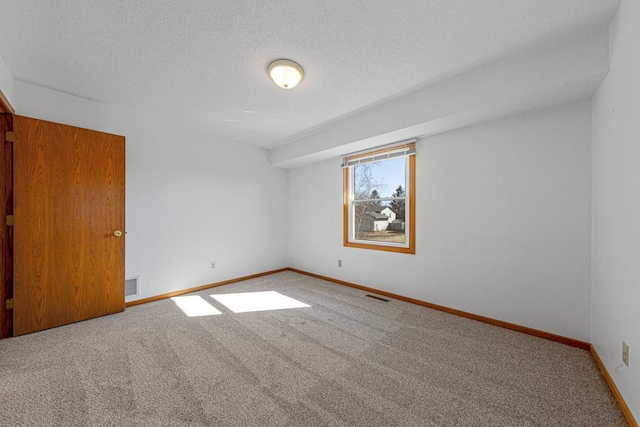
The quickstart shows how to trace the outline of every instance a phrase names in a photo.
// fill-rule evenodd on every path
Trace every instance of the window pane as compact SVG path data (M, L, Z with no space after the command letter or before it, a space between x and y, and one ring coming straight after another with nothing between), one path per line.
M381 202L353 202L354 216L354 232L356 240L372 241L390 243L405 244L404 199L396 199L390 202L389 201ZM401 206L403 217L399 218L396 212Z
M406 187L405 178L406 159L403 157L400 157L376 162L353 166L354 186L354 198L357 200L382 197L391 197L404 196L404 192Z

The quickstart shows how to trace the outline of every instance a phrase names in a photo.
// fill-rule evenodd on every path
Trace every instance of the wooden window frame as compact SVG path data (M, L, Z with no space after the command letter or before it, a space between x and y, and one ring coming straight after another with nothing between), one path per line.
M409 157L408 162L409 172L406 184L407 202L409 209L408 246L399 246L382 242L370 243L364 243L364 241L352 241L350 238L350 212L352 203L351 196L351 171L354 165L343 167L343 242L345 247L375 250L399 253L415 254L415 154L405 154ZM403 147L415 151L415 142L410 143L383 149L374 150L359 154L345 157L344 164L359 158L363 158L372 157L398 150Z

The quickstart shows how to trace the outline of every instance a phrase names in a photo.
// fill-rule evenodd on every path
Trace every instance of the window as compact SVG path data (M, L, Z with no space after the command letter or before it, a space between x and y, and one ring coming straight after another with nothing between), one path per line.
M344 246L407 253L415 254L415 200L414 196L415 178L415 141L387 148L346 156L343 163L344 177Z

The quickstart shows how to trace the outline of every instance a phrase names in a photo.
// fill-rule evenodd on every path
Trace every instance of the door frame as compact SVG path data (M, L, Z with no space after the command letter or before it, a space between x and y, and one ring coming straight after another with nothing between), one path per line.
M12 142L6 141L5 132L13 130L13 117L15 111L6 97L0 89L0 141L2 141L0 152L0 221L1 226L0 239L0 246L2 250L2 259L0 259L0 339L7 337L12 335L13 320L12 311L6 308L6 300L11 298L13 294L12 261L13 244L11 227L6 225L5 220L6 216L12 214L13 207L12 162Z

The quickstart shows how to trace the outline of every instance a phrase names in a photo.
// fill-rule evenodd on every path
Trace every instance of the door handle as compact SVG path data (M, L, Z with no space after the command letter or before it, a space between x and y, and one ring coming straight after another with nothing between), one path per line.
M116 230L113 232L113 236L116 237L121 237L122 235L122 231L118 230Z

